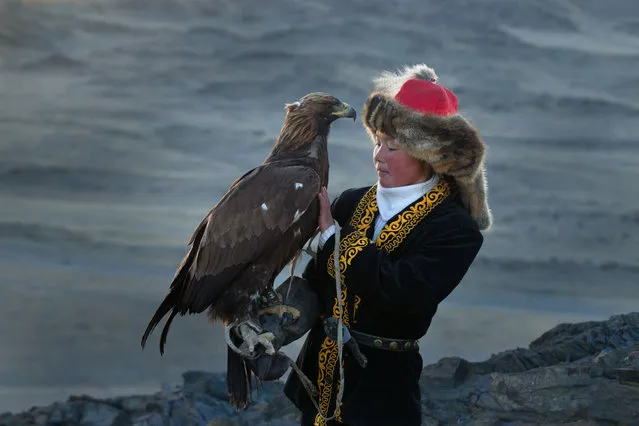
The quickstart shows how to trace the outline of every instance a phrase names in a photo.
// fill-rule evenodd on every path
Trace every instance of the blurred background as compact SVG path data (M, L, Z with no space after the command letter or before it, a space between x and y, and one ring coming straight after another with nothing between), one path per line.
M420 348L426 364L450 355L478 361L503 350L525 345L556 323L601 319L639 307L639 140L639 2L632 0L447 1L401 0L260 0L0 0L0 411L17 411L82 392L97 396L157 391L162 383L179 383L186 369L226 370L222 327L209 324L205 316L178 318L172 327L165 356L159 357L157 332L142 352L139 336L166 291L193 230L235 178L265 159L285 117L283 105L313 91L328 91L361 110L375 74L407 64L425 63L436 68L441 83L458 94L462 113L476 124L489 146L487 167L495 226L465 280L443 304ZM347 188L375 183L371 145L360 122L337 121L330 136L330 198ZM294 357L300 347L292 344L286 351Z

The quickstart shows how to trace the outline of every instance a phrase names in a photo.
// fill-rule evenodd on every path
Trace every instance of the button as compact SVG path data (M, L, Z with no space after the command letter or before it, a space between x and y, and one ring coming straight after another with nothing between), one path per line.
M374 345L378 347L379 347L383 344L382 343L381 339L375 339L374 341Z
M396 350L398 346L397 342L393 342L395 341L391 342L389 346L391 350Z

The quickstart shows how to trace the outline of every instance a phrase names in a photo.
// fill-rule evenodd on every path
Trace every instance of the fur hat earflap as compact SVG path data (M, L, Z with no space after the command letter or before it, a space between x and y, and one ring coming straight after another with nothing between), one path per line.
M374 79L374 90L365 103L362 116L365 128L373 140L378 131L388 134L396 139L407 151L410 155L431 165L436 173L452 177L458 186L462 201L481 230L489 230L492 224L492 217L487 198L488 188L484 160L487 147L472 124L459 113L457 98L452 91L435 83L439 80L433 69L422 64L408 67L396 73L386 71Z

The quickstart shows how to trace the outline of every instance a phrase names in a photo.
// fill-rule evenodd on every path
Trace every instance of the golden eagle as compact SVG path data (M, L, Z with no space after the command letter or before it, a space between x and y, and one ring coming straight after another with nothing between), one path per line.
M260 329L246 324L257 323L256 319L266 300L273 304L273 284L277 275L302 250L305 243L317 232L319 207L317 196L322 187L328 186L329 164L327 141L331 124L342 117L356 118L356 110L335 97L325 93L310 93L294 103L286 104L286 115L279 135L270 153L261 164L237 179L195 230L188 243L191 247L179 266L170 286L169 292L156 311L145 330L141 342L143 349L148 337L165 315L169 314L160 338L160 352L163 353L170 324L176 315L197 314L207 310L212 321L221 320L226 326L239 325L244 340L251 339L248 346L252 349L258 342L269 347L268 338L251 331ZM242 358L229 347L228 354L227 383L230 400L237 406L246 406L248 399L247 378L251 373L247 370Z

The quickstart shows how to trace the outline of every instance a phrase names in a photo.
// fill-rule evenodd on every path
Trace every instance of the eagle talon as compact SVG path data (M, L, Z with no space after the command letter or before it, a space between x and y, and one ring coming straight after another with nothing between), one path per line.
M244 347L240 348L236 346L231 336L231 331L237 335L239 334L239 329L238 331L239 326L237 321L225 326L225 340L229 348L241 356L250 359L255 359L255 354L247 353Z
M251 327L244 323L239 325L240 333L244 342L240 348L246 351L250 354L254 354L255 347L261 344L265 348L265 352L270 355L274 354L275 350L272 343L275 337L273 333L269 332L259 334Z
M261 333L263 330L259 323L256 321L252 319L250 319L246 321L245 320L244 324L255 332L257 333Z

